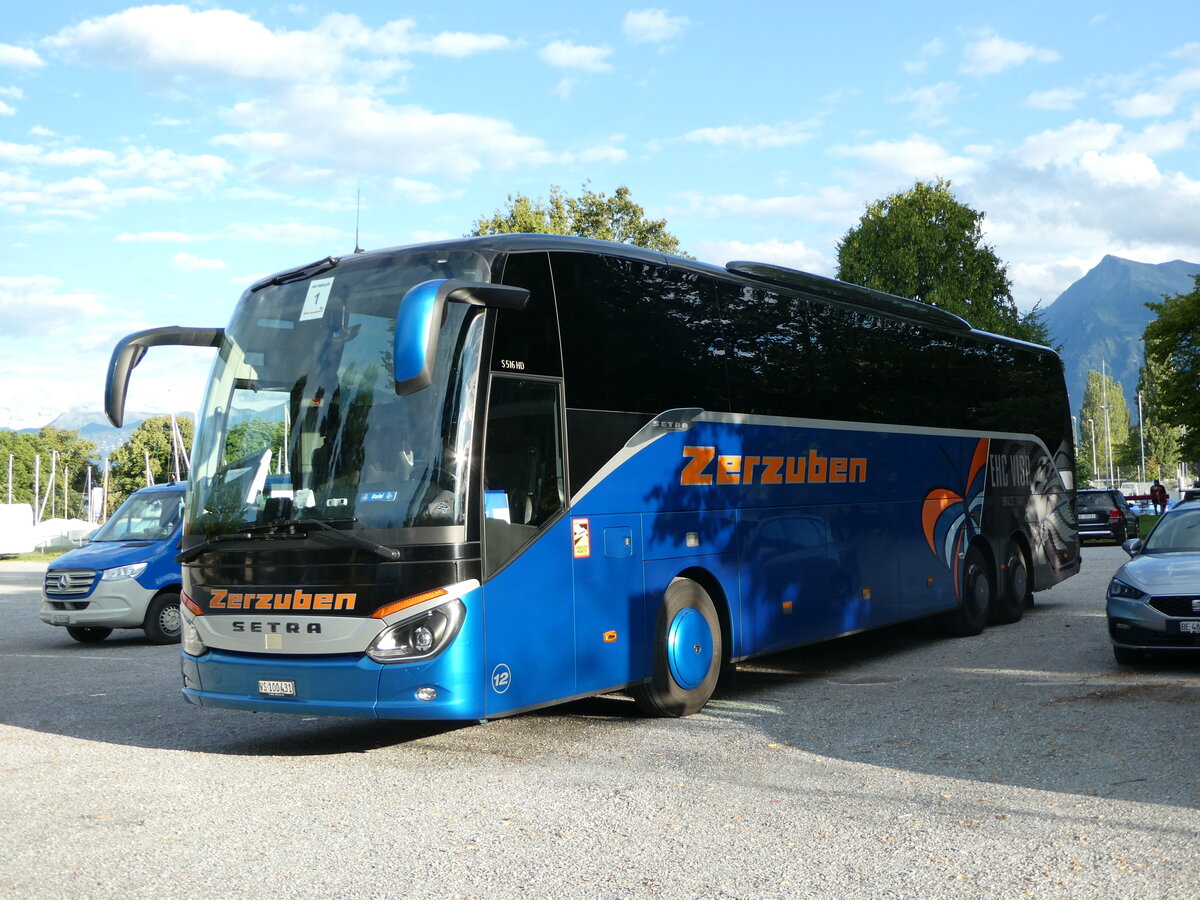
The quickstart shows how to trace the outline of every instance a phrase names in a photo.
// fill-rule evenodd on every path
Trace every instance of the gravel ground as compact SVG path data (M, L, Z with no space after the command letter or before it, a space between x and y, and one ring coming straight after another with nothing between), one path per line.
M82 646L35 618L42 565L0 561L0 744L2 756L0 895L16 897L340 897L769 898L931 897L1200 898L1200 660L1161 660L1138 670L1115 667L1104 630L1103 587L1124 556L1118 548L1087 547L1084 574L1044 594L1022 622L964 640L946 640L919 623L771 657L743 666L703 713L681 720L642 719L623 695L599 698L483 725L452 727L242 713L191 708L179 698L177 648L148 646L139 632L119 632L103 644Z

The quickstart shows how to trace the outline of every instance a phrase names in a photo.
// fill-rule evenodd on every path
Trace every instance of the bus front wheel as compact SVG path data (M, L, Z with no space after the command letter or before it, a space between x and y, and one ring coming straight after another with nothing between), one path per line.
M721 628L715 607L707 592L697 582L678 577L667 586L657 618L653 648L654 671L650 680L634 687L632 693L639 707L647 714L666 717L679 717L692 714L703 708L713 693L720 673L723 649Z

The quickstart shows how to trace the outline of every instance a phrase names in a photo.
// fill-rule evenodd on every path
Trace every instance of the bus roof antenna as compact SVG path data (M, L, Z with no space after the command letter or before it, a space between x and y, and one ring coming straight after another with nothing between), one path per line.
M354 254L360 254L365 252L359 245L359 232L361 201L361 187L356 190L356 221L355 244Z

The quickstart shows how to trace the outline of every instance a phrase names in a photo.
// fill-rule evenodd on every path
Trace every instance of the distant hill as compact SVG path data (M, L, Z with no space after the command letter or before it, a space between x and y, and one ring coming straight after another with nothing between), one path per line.
M1136 421L1136 394L1139 371L1143 361L1141 340L1144 329L1153 316L1144 303L1161 300L1165 295L1189 293L1195 286L1192 276L1200 271L1200 264L1177 260L1159 264L1140 263L1108 255L1090 271L1064 291L1044 312L1044 318L1055 342L1061 345L1072 412L1078 415L1089 370L1100 371L1102 359L1109 374L1121 383L1130 409Z

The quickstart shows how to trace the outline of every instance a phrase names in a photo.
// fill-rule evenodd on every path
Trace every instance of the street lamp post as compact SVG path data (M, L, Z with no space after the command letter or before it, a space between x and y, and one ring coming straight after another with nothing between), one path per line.
M1093 479L1098 479L1098 471L1096 453L1096 440L1094 419L1090 418L1087 420L1091 428L1091 442L1090 442L1093 467Z

